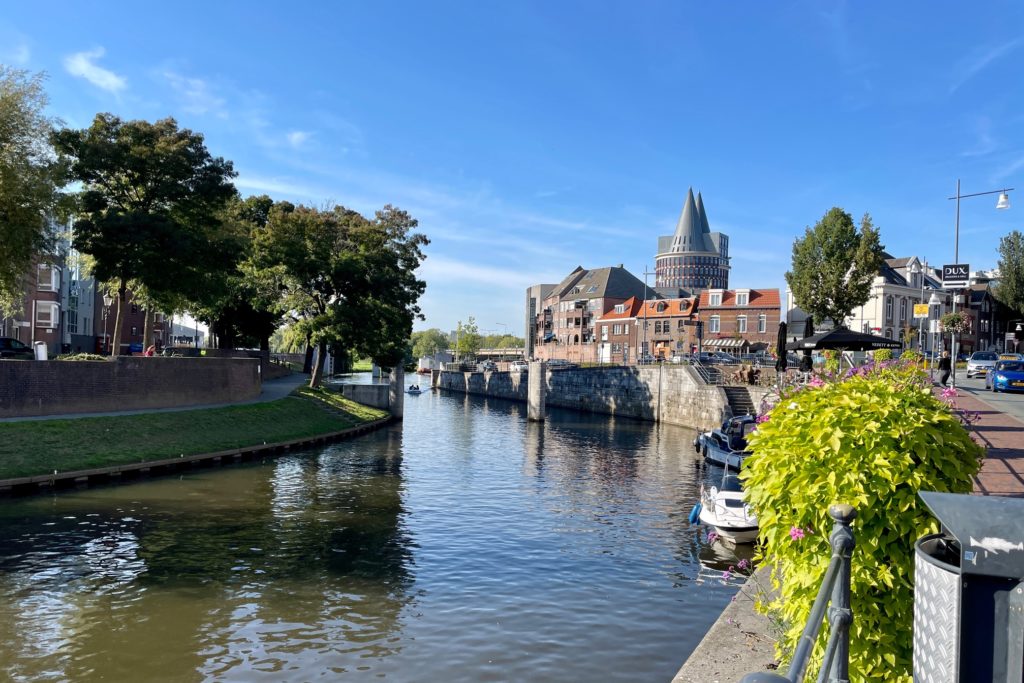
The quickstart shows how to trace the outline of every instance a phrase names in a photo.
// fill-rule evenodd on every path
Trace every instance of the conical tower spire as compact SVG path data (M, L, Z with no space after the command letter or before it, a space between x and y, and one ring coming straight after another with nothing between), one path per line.
M702 198L701 193L698 192L696 200L696 206L699 218L699 222L701 227L701 232L705 234L710 234L710 229Z
M699 212L693 196L692 188L689 188L672 240L671 251L676 252L685 252L703 248L703 239Z

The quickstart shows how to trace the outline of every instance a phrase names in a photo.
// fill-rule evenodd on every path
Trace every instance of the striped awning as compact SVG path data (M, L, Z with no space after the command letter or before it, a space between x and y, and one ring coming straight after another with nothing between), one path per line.
M720 339L716 339L704 340L703 347L728 348L740 348L750 343L746 339L722 338Z

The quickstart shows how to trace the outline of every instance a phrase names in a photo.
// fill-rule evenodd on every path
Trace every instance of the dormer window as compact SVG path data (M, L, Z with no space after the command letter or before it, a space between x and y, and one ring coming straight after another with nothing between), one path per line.
M722 300L722 293L720 292L709 293L709 305L714 307L721 306Z
M749 303L749 292L736 292L736 306L747 306Z
M614 308L614 312L619 314L624 313L625 313L625 304L616 304Z

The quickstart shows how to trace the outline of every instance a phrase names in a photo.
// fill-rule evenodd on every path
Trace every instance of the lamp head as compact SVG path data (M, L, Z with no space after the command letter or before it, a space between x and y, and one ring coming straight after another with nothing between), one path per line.
M109 295L104 295L103 298L104 306L107 307L111 306L111 305L113 301L112 297Z
M997 203L996 208L1001 210L1010 208L1010 203L1007 192L1003 191L999 196Z

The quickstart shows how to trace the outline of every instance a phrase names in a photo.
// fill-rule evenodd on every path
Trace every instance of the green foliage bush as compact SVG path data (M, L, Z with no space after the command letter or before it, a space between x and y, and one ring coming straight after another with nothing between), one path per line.
M58 355L54 360L69 361L104 361L108 360L108 357L96 354L80 352L82 353L75 353Z
M888 361L892 359L893 354L891 349L879 349L874 351L872 357L874 362Z
M902 353L900 360L909 363L918 363L924 358L923 354L916 350L907 350Z
M834 381L813 380L811 386L784 396L750 438L751 455L743 468L747 497L759 517L762 561L773 567L772 581L778 597L763 607L784 626L778 653L788 660L805 624L831 555L828 537L833 523L827 512L831 503L851 503L859 514L853 526L857 545L852 557L851 681L911 681L914 541L923 534L936 531L938 526L916 494L921 490L969 493L984 452L951 409L932 394L925 374L911 364L901 362L863 366ZM816 672L827 637L827 624L817 644L810 671Z
M826 350L822 352L825 358L824 369L826 372L834 375L838 373L840 368L840 352L833 350Z

